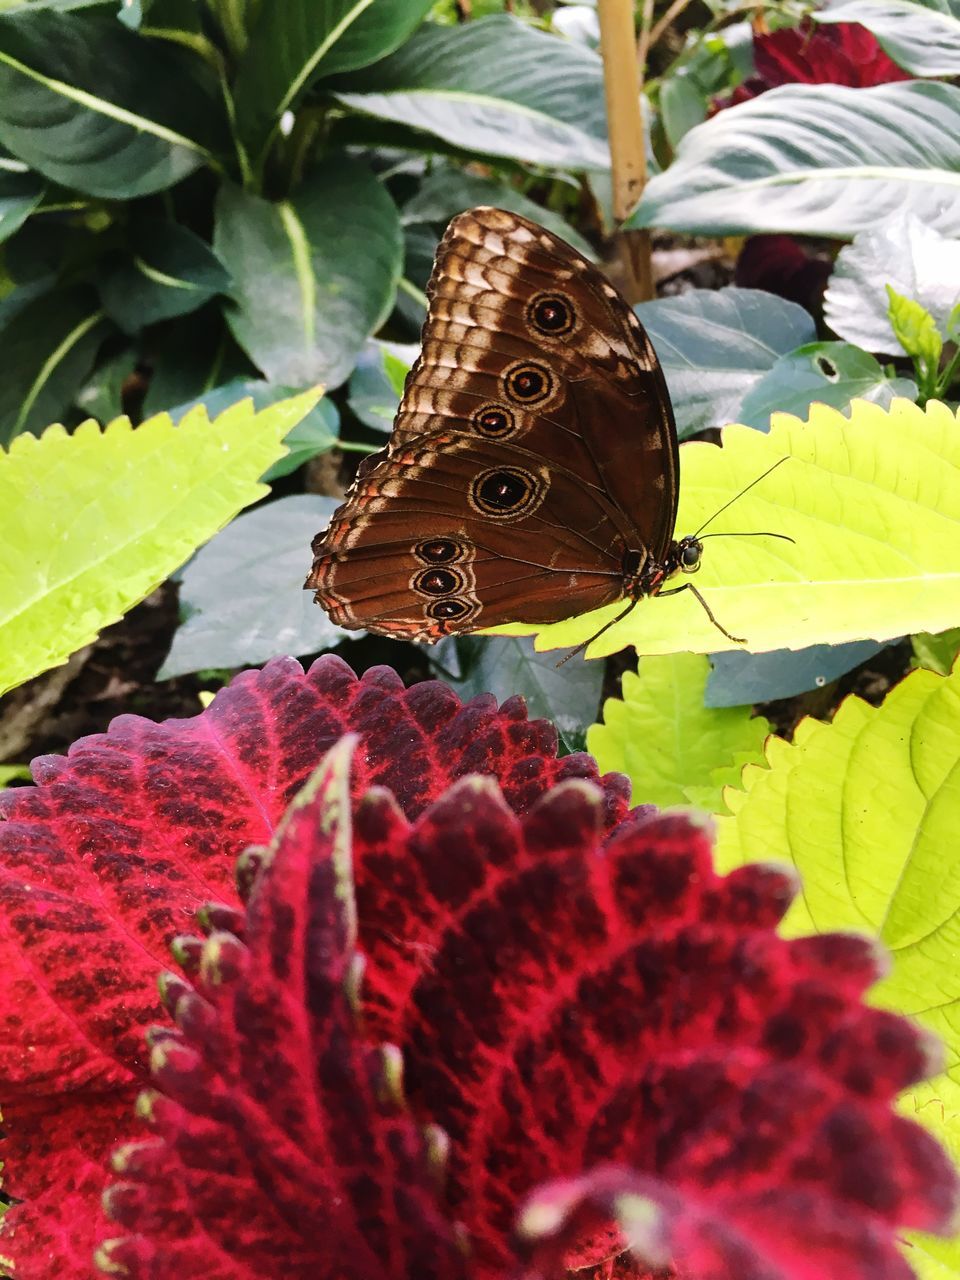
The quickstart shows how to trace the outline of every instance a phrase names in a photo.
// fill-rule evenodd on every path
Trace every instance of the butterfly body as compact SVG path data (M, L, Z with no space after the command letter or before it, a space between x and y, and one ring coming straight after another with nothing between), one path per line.
M697 539L673 540L678 476L677 438L665 382L653 348L632 310L597 269L566 243L515 213L481 207L453 219L441 243L428 290L430 302L420 357L410 372L387 450L364 461L346 501L314 543L314 565L306 584L337 624L425 642L510 621L544 625L615 602L659 594L672 574L700 563Z

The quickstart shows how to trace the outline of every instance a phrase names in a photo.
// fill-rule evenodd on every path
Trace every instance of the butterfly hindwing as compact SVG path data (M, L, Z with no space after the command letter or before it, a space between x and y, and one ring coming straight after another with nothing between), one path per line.
M637 319L601 273L565 243L515 214L481 207L454 219L442 240L428 290L430 304L420 357L411 371L387 450L364 463L346 501L314 544L315 563L307 584L337 623L424 641L509 621L550 622L586 611L623 596L625 556L661 558L672 536L677 490L676 434L660 367Z

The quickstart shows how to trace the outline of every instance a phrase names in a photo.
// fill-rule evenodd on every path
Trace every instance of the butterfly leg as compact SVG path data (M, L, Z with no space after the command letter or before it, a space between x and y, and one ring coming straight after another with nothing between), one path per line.
M657 592L660 597L674 595L687 590L691 591L702 607L713 625L727 638L736 644L745 644L747 639L734 636L730 633L719 623L705 599L695 586L688 582L680 586Z
M587 639L573 649L555 664L558 669L573 657L582 652L596 639L627 616L638 603L638 599L632 599L624 610Z

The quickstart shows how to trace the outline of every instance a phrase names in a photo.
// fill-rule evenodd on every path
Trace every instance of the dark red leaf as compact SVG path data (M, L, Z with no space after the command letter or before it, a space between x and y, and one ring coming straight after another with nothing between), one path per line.
M773 88L792 83L815 84L835 84L860 88L909 79L910 75L890 59L871 32L858 23L817 24L808 20L795 27L755 35L753 42L755 73L724 98L715 98L712 104L712 113L751 99Z
M525 1275L555 1280L568 1268L611 1262L632 1241L643 1262L620 1258L612 1270L623 1279L668 1262L690 1280L906 1280L910 1273L896 1246L901 1228L946 1229L957 1199L956 1175L929 1135L891 1110L897 1091L931 1071L930 1045L906 1020L864 1006L861 995L879 972L874 944L842 935L785 942L774 930L796 887L786 871L754 864L721 879L712 869L707 831L683 816L633 815L609 830L597 786L569 780L518 817L491 780L466 779L410 823L387 791L372 792L356 809L352 855L358 890L356 935L366 962L362 988L352 976L353 901L345 880L350 843L331 811L331 788L297 812L253 892L243 943L215 933L197 967L199 996L181 982L169 989L182 1040L164 1039L155 1057L157 1143L146 1149L110 1207L130 1234L120 1253L136 1278L181 1280L212 1241L223 1277L248 1277L247 1265L292 1276L406 1279L460 1269L447 1217L465 1224L472 1280ZM420 1124L439 1123L451 1139L444 1201L432 1200L421 1141L407 1117L378 1085L373 1046L385 1038L400 1046L410 1113ZM341 997L356 988L364 1011L362 1045ZM160 1196L161 1173L175 1177L177 1189ZM327 1219L333 1196L343 1217Z
M454 1280L465 1273L464 1257L438 1199L439 1181L427 1140L402 1107L395 1055L368 1047L357 1032L353 1002L359 977L350 868L348 742L331 753L324 769L289 818L279 850L253 892L244 944L230 933L213 933L203 951L196 993L178 987L171 1003L181 1032L165 1034L153 1050L153 1075L160 1092L149 1108L159 1140L122 1150L118 1162L126 1179L108 1193L108 1212L128 1233L105 1244L100 1257L105 1268L122 1264L131 1280L183 1280L196 1276L257 1280L275 1274L290 1280L405 1280Z
M791 1276L789 1255L828 1247L839 1217L851 1221L832 1274L880 1275L869 1258L895 1259L896 1227L943 1228L953 1203L953 1174L931 1138L889 1110L896 1093L931 1070L928 1041L905 1020L861 1006L860 993L877 974L873 946L857 939L781 940L773 929L795 888L782 871L751 865L721 881L712 870L707 834L684 818L634 817L605 836L599 796L588 783L572 782L551 792L522 820L513 816L491 783L473 779L457 785L410 829L387 795L369 798L358 810L356 864L371 1027L403 1048L410 1106L442 1125L451 1137L449 1204L473 1234L481 1274L495 1275L508 1266L516 1206L537 1184L613 1162L662 1181L669 1197L695 1197L698 1214L727 1224L776 1262L775 1275ZM781 1253L762 1238L767 1214L780 1214ZM860 1262L840 1260L856 1240L864 1246ZM823 1223L824 1241L810 1238Z
M522 700L510 699L500 710L489 695L463 705L450 689L436 681L406 690L394 672L380 667L359 680L341 660L327 655L306 674L295 660L280 660L241 675L200 716L158 725L134 716L119 717L107 733L79 741L66 757L43 757L33 764L38 787L4 792L0 806L0 961L4 974L0 1055L8 1185L21 1197L36 1198L49 1184L38 1162L20 1163L17 1152L34 1144L43 1109L19 1104L48 1098L52 1118L45 1122L52 1137L83 1126L83 1110L116 1090L127 1100L145 1075L142 1037L147 1026L164 1017L157 995L156 975L168 962L169 940L188 926L197 907L214 897L235 908L234 865L246 845L268 843L285 808L330 746L347 730L360 734L354 783L358 792L373 784L389 785L411 817L466 772L492 772L521 811L562 777L596 777L596 764L584 754L556 760L556 732L545 721L527 722ZM20 1206L7 1215L3 1229L6 1240L57 1233L58 1223L26 1222L32 1210ZM626 811L628 784L612 774L602 785L610 823ZM5 1244L22 1267L30 1264L18 1245Z

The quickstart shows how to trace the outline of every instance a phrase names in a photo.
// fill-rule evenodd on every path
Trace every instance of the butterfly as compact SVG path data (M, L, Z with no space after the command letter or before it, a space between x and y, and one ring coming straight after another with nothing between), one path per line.
M546 625L626 598L628 605L609 627L643 598L685 589L663 587L677 573L698 570L703 544L695 534L674 540L679 473L677 432L665 378L650 340L632 309L599 270L566 242L528 219L498 208L479 207L454 217L441 240L427 291L429 303L420 356L410 371L387 449L364 460L344 503L312 544L314 563L305 585L337 625L425 643L509 622Z

